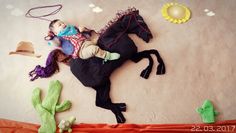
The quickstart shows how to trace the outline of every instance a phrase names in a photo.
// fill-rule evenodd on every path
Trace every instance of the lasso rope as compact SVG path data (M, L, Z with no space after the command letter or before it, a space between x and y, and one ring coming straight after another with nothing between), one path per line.
M37 18L42 20L51 21L53 21L45 18L45 17L49 16L54 15L59 12L62 8L62 5L60 4L55 4L57 5L42 6L34 7L29 9L25 15L26 17L31 18ZM57 9L47 14L36 16L31 14L31 11L39 9L48 8L52 8L53 7L59 7Z

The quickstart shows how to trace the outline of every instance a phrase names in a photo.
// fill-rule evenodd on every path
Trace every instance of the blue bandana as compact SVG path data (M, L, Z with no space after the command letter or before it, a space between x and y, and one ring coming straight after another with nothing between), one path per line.
M78 32L76 29L73 25L67 25L63 30L59 32L57 36L61 36L60 37L64 36L68 36L77 34Z

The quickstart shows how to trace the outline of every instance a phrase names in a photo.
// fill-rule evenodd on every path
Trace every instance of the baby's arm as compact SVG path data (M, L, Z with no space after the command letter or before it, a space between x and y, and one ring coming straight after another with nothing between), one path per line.
M48 41L48 44L51 45L59 47L61 44L61 43L60 39L56 36L55 36L53 32L49 31L47 36L43 38L47 41Z
M52 40L48 41L49 44L57 47L61 46L61 42L59 38L58 37L54 37Z
M85 27L79 26L78 27L79 31L82 32L88 32L88 33L90 37L86 39L89 41L92 41L92 43L96 44L99 37L99 33L98 35L94 30L91 30Z

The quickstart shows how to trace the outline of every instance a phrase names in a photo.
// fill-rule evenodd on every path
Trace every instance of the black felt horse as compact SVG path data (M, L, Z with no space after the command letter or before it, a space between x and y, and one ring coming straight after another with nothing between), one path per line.
M36 75L31 81L39 77L48 77L52 75L57 70L59 70L56 60L60 62L65 62L69 60L69 64L72 72L81 82L84 86L91 87L96 90L96 106L111 110L115 115L118 123L123 123L126 121L122 113L122 112L126 111L126 103L113 103L109 95L111 82L109 78L112 72L123 64L126 60L131 60L136 63L145 58L149 59L149 65L141 72L140 76L146 79L148 78L153 66L153 60L151 56L152 54L156 56L158 62L159 62L156 73L157 75L165 73L165 66L163 61L157 50L153 49L140 52L137 52L137 48L135 44L128 34L135 34L146 42L148 43L151 38L153 37L148 27L143 18L139 15L139 11L134 8L131 8L126 11L118 13L116 18L112 21L110 21L106 27L101 30L99 39L98 40L98 44L102 49L110 51L119 53L121 55L120 59L104 63L102 59L94 57L84 60L79 58L73 59L63 58L63 60L59 59L58 52L61 53L61 50L55 50L49 54L46 64L46 67L36 66L34 70L30 72L30 76Z
M137 52L137 48L135 44L132 39L127 34L133 33L144 40L145 42L149 42L149 40L153 37L148 27L143 18L139 15L139 11L135 9L130 9L123 14L120 14L116 20L110 23L103 31L98 41L98 45L103 49L113 52L120 53L121 57L119 60L107 62L108 63L103 64L103 60L95 57L87 60L77 59L73 59L70 63L71 70L74 75L86 86L91 87L96 90L97 94L96 95L96 106L111 110L115 115L118 123L124 123L125 119L121 111L126 111L126 103L112 103L109 95L111 82L109 78L111 74L116 68L120 67L123 63L129 59L136 63L140 61L141 59L146 58L149 60L149 65L141 72L140 76L146 79L148 78L153 66L153 60L151 54L155 55L159 64L156 73L157 75L165 73L165 66L163 61L157 50L153 49L140 52Z

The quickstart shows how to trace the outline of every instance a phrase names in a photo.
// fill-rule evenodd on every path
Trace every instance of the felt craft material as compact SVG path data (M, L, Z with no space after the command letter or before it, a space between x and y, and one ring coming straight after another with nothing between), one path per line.
M61 39L63 38L61 37L54 37L53 39L48 41L48 45L53 45L57 47L60 47L64 54L68 55L72 55L74 51L74 47L72 43L71 44L70 40Z
M39 129L38 130L39 133L55 133L56 131L56 122L54 117L56 112L62 112L67 110L70 109L71 105L71 102L67 100L59 104L58 102L60 97L62 87L61 83L57 80L56 81L52 81L50 82L48 92L46 96L42 102L41 97L41 95L40 97L41 92L39 88L35 88L33 91L32 99L32 103L37 112L39 116L41 121L41 125Z
M61 37L65 39L65 40L69 40L72 45L73 43L74 49L74 50L72 54L71 54L73 58L77 58L79 57L82 59L87 59L94 56L104 59L104 63L105 62L109 60L115 60L119 59L120 55L117 53L113 53L100 49L97 45L97 41L98 37L99 37L94 31L93 33L92 31L91 36L89 41L81 32L78 32L76 27L71 25L66 25L64 29L61 30L57 36L55 34L54 37L55 39L59 37ZM96 39L95 43L94 41L91 41L94 40ZM95 38L93 39L93 36L95 36ZM97 36L97 40L96 37L96 35ZM62 48L63 50L63 47Z
M210 9L204 9L204 11L208 17L209 15L210 17L215 15L215 13L214 12L209 10Z
M32 18L37 18L43 20L50 21L52 21L44 17L52 16L50 15L55 15L57 13L62 9L62 5L61 4L57 4L55 5L41 6L31 8L26 12L25 17ZM42 9L40 10L49 8L53 8L57 7L56 9L47 14L39 15L33 15L30 13L34 10Z
M67 51L65 52L67 53L71 46L73 46L73 50L74 51L70 52L73 58L77 58L79 57L83 59L86 59L94 56L105 59L106 60L112 60L120 58L116 56L117 57L111 56L113 55L117 55L112 53L110 54L105 54L105 51L101 49L96 45L97 43L98 35L96 34L91 34L91 36L89 40L87 38L85 34L84 36L84 29L86 33L86 28L81 29L82 31L83 32L79 32L79 28L76 27L72 25L65 25L65 28L60 31L58 35L51 34L50 30L48 35L49 36L45 37L51 41L48 42L54 42L56 41L56 38L58 38L58 43L61 44L63 51ZM73 45L67 45L68 46L69 46L69 49L68 48L64 47L65 45L60 43L60 39L58 37L60 37L68 41ZM54 41L52 41L49 39L53 38ZM55 20L58 21L60 20Z
M216 15L215 14L213 11L209 11L211 12L206 13L206 15L211 17Z
M51 46L52 45L58 47L62 44L61 43L58 37L54 37L50 40L48 40L48 45Z
M189 9L185 6L181 4L175 3L168 3L164 4L161 11L162 15L166 20L176 24L180 24L186 22L190 19L191 13Z
M65 53L67 55L72 55L74 50L74 48L73 44L71 44L69 40L62 39L60 39L64 41L61 42L61 47L63 51L63 53Z
M104 60L106 63L109 59L111 61L112 60L116 60L120 58L120 54L116 53L112 53L108 51L107 50Z
M63 131L68 131L70 133L72 132L72 126L76 119L74 116L72 116L67 120L61 120L58 126L60 128L59 131L61 133L65 132Z
M53 74L57 71L59 71L59 67L57 63L57 61L62 62L66 64L68 64L68 60L72 57L70 56L62 56L66 54L60 53L62 52L58 49L56 49L49 53L46 63L46 65L47 66L43 67L39 65L38 65L33 69L35 70L30 71L29 74L29 76L32 78L29 80L33 81L39 77L44 78L50 77Z
M236 131L235 127L236 123L236 119L232 119L234 120L229 120L219 121L211 125L199 123L189 123L183 124L175 123L169 124L171 123L165 124L110 124L92 123L88 124L84 123L74 124L72 128L73 129L73 133L188 133L205 133L235 133ZM0 119L0 132L3 133L36 133L39 125L37 124L23 122L4 119ZM222 127L226 127L227 128L222 128ZM208 127L210 128L205 128Z
M95 6L92 10L93 12L98 13L102 12L104 10L98 6L96 8Z
M62 37L54 36L52 41L55 42L55 40L59 39L60 43L60 46L64 54L65 53L67 55L72 55L74 51L74 47L70 40L65 39ZM80 33L94 43L98 43L97 42L99 35L94 31L88 32L87 30L89 29L85 28L85 31L84 31ZM76 28L78 32L80 32L78 28L74 27Z
M59 32L57 36L63 37L61 36L67 36L74 35L78 33L77 29L72 25L66 25L66 26L63 30Z
M199 114L201 117L203 122L206 123L213 123L215 122L215 118L217 114L218 116L218 112L215 110L213 105L211 101L209 100L205 100L202 106L202 107L197 108L196 110Z
M110 61L104 64L102 59L94 57L84 60L79 58L75 59L67 59L70 63L70 67L71 71L76 77L84 86L91 87L96 91L96 106L106 109L111 110L114 114L118 123L124 123L126 120L123 115L122 112L126 111L126 103L113 103L109 95L111 82L109 78L112 72L116 69L120 67L123 63L129 59L136 63L140 61L145 58L149 60L149 65L141 72L140 76L146 79L148 78L151 72L153 65L153 60L151 55L155 55L159 63L156 70L157 75L165 74L165 65L158 51L154 49L137 52L137 48L133 40L127 35L132 33L135 34L146 42L148 42L153 37L148 27L143 18L139 15L139 11L134 8L132 8L122 12L117 13L117 17L111 21L108 25L99 32L100 36L98 42L99 47L105 50L118 53L121 55L118 60ZM46 71L49 69L42 69L43 72L51 76L56 71ZM63 52L58 50L53 50L49 55L57 51L58 55L64 56L66 59L66 55L61 53ZM46 61L59 62L56 57L52 58L56 60L49 60L50 55ZM39 74L36 71L36 77L44 77Z
M83 44L84 46L84 43L86 39L85 35L84 37L83 34L79 33L75 34L68 35L61 36L59 36L66 40L69 40L72 45L73 43L74 50L72 54L73 59L74 58L78 58L78 54L80 51Z
M8 55L16 54L28 56L37 57L38 58L42 56L40 55L35 54L33 45L31 42L23 41L22 41L18 43L16 51L8 53L10 54Z

